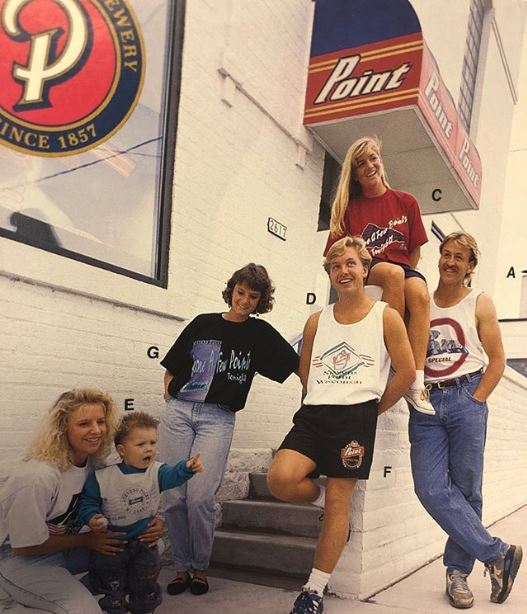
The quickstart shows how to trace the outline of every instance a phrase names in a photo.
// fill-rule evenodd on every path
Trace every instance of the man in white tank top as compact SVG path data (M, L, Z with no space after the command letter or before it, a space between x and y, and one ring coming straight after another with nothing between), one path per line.
M503 603L511 591L522 557L522 547L505 544L501 539L491 536L482 524L482 485L483 461L488 411L486 400L498 383L504 371L505 358L498 321L492 300L484 293L467 285L477 263L478 251L475 239L467 233L454 232L441 242L439 264L440 283L432 296L429 345L425 367L425 380L430 389L435 415L427 415L411 410L409 427L412 470L416 494L427 511L449 536L442 559L446 568L446 594L452 606L458 608L471 608L475 599L466 581L477 558L485 564L491 579L491 602Z
M324 508L323 523L316 550L313 570L291 610L291 614L320 614L323 610L323 591L345 545L349 531L349 506L357 479L368 479L372 460L377 416L391 407L399 400L415 378L415 364L404 324L397 311L368 297L364 291L364 283L371 258L361 237L345 237L334 244L327 253L324 265L339 301L308 318L304 329L299 374L306 394L303 405L293 418L294 425L277 452L268 473L269 487L274 496L286 501L300 503L310 502ZM322 473L327 476L326 489L322 488L312 479ZM396 375L387 381L391 362Z

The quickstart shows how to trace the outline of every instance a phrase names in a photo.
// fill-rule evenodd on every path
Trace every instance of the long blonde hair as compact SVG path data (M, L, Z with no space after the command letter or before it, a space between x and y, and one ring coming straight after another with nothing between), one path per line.
M41 424L36 433L25 460L36 459L47 461L55 465L62 471L68 470L72 464L72 451L67 436L67 430L68 420L76 409L85 404L100 404L104 412L107 430L102 443L97 452L90 457L90 462L97 466L107 457L110 451L117 424L117 408L110 395L100 390L85 388L79 388L62 393L53 405Z
M356 167L357 161L362 152L369 146L373 150L381 157L381 141L375 136L366 136L358 139L352 143L347 152L343 162L334 200L331 207L330 234L333 237L340 237L345 234L344 220L347 207L350 201L354 198L362 194L360 183L353 178L353 172ZM385 186L389 187L383 166L382 180Z

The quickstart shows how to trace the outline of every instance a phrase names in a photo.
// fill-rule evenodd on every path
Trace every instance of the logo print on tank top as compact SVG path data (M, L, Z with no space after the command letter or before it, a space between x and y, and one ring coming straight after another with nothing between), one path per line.
M313 366L318 367L325 366L334 377L338 379L342 378L355 372L362 366L369 367L373 365L373 359L367 355L357 353L354 348L346 342L342 342L331 348L313 360Z
M440 318L432 320L430 325L429 342L427 353L427 363L425 367L425 374L432 377L443 377L451 375L456 372L465 361L468 355L464 333L461 327L457 321L451 318Z

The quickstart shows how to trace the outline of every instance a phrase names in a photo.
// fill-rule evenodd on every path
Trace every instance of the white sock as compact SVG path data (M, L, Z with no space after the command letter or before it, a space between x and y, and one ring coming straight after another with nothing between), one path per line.
M416 370L416 377L414 381L410 387L412 389L421 389L425 387L424 382L424 370Z
M308 580L304 586L305 589L311 591L316 591L321 597L323 594L326 586L330 578L330 574L317 569L313 568L310 575Z
M326 490L324 485L320 485L320 488L319 493L316 499L311 502L312 504L313 505L323 509L325 506L325 494Z

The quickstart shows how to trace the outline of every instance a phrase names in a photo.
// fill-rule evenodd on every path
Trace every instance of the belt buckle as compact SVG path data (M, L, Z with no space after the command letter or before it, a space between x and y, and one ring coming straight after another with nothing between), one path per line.
M437 381L439 382L436 382L436 385L438 389L443 390L445 387L441 381Z

